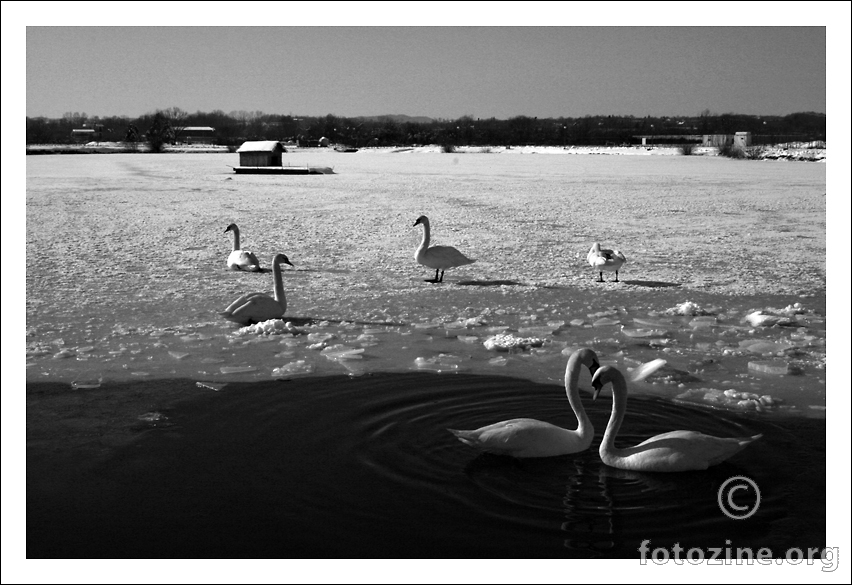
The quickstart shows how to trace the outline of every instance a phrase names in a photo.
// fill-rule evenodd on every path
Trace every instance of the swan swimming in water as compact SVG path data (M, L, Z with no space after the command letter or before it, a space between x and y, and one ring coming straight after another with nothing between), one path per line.
M234 235L233 249L227 259L227 265L230 270L243 270L257 272L261 271L258 259L253 252L240 249L240 230L236 224L232 223L225 228L225 233L232 231Z
M277 254L274 258L272 267L274 282L274 298L264 293L258 292L246 294L233 301L220 315L229 320L245 326L284 316L287 306L283 285L281 264L284 263L293 266L285 254Z
M582 366L587 366L593 375L599 366L596 354L590 349L580 349L573 353L568 360L565 375L565 387L569 402L578 420L577 430L568 430L549 423L527 418L513 419L500 422L469 431L448 429L462 442L484 452L521 458L549 457L575 453L586 450L591 444L594 434L594 429L584 409L579 393L579 379Z
M603 366L594 373L592 381L595 391L593 399L596 399L602 387L608 383L612 383L613 406L611 416L599 449L600 457L606 465L624 470L658 472L678 472L694 470L704 470L728 459L762 436L758 435L738 438L720 438L693 431L674 431L654 436L633 447L619 449L614 446L615 440L626 412L628 390L625 378L618 369L611 366Z
M424 228L424 233L422 241L415 253L415 260L419 263L423 265L436 270L435 278L427 280L427 282L442 282L445 269L466 265L476 261L467 257L454 247L448 246L435 246L429 247L430 239L430 225L429 220L424 214L417 218L413 225L416 226L422 224ZM440 280L438 275L440 269Z
M598 282L604 282L602 274L604 270L615 272L615 282L619 282L618 277L618 272L622 265L626 262L626 258L619 250L600 249L600 244L595 242L588 253L587 258L589 264L599 272L599 278Z

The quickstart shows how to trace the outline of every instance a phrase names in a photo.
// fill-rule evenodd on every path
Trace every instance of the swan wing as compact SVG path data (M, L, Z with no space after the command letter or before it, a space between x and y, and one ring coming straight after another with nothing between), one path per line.
M270 319L281 318L284 314L284 310L277 300L267 295L262 293L253 293L239 298L235 301L221 314L225 318L238 323L245 324L259 323Z
M418 255L418 262L430 268L437 269L443 269L461 266L473 263L475 260L467 257L456 248L449 246L431 246Z
M743 449L761 436L734 438L720 438L693 431L672 431L651 438L632 448L626 450L624 455L625 469L671 472L706 469L731 457Z
M561 428L551 424L533 419L513 419L486 426L476 430L464 431L449 429L461 442L487 453L523 458L556 456L581 451L589 447L579 437L576 432Z
M259 271L260 269L259 262L255 254L250 251L244 250L234 250L229 255L227 262L228 267L235 270Z

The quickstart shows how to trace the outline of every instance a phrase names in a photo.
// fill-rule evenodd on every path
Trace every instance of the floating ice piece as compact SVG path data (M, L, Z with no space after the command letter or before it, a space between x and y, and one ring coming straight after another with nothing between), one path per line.
M531 337L527 338L518 337L511 334L498 334L485 340L484 345L487 350L507 351L514 349L526 349L530 347L541 347L544 343L543 339Z
M639 382L648 377L668 363L664 360L659 358L635 367L630 374L629 379L634 382Z
M221 366L220 370L222 374L228 374L237 373L248 372L256 370L256 366Z
M102 378L97 380L87 380L73 381L71 384L72 388L77 389L93 389L101 387Z
M716 317L712 316L698 316L693 319L689 322L690 327L694 329L709 328L717 325L717 321Z
M481 326L485 324L479 320L475 318L469 318L467 319L460 319L456 321L442 324L447 329L454 329L467 328Z
M749 370L764 373L779 375L784 375L792 373L789 364L783 361L757 361L753 362L749 362L748 365Z
M417 357L414 362L415 367L418 369L424 369L438 372L459 370L458 358L449 355L441 354L433 358Z
M474 343L479 340L479 336L464 336L460 335L456 338L460 341L466 343Z
M263 322L240 328L232 334L236 336L255 335L274 335L290 333L302 333L302 331L293 326L292 322L286 322L282 319L271 319Z
M776 407L783 401L779 399L775 399L768 395L759 396L755 393L745 392L729 389L723 392L717 389L699 388L700 389L689 390L677 396L677 399L695 400L699 399L715 407L719 407L740 410L754 410L758 412L765 412Z
M753 353L759 354L774 353L786 350L794 346L790 344L779 343L768 341L763 341L761 340L746 346L747 350Z
M795 324L795 321L787 317L765 314L760 311L755 311L744 318L753 327L768 327L776 325L782 326Z
M712 314L708 311L701 308L698 304L688 301L687 301L666 310L662 313L669 315L681 315L685 316L708 315Z
M178 360L181 360L190 355L190 353L185 352L169 351L168 353L174 358Z
M608 317L603 317L593 322L593 327L600 327L620 324L620 321L616 319L612 319Z
M75 354L74 352L67 349L63 349L52 356L52 359L66 359L74 356Z
M519 337L542 337L551 335L559 328L555 328L547 326L531 326L529 327L519 328L517 333Z
M314 365L303 360L297 360L297 361L289 363L277 368L273 369L272 374L273 376L286 379L299 375L311 374L314 370Z
M307 341L313 344L318 343L324 342L335 337L335 335L331 333L315 332L307 335Z
M220 390L227 385L223 383L202 382L198 381L200 382L196 382L196 386L200 388L208 389L216 391L220 391Z
M365 348L354 348L341 344L336 345L327 347L321 351L321 354L331 360L354 359L362 359Z
M585 324L585 320L581 319L577 318L579 319L574 319L569 322L569 324L573 327L577 327L581 326Z
M667 335L669 333L665 330L653 329L649 329L629 328L622 325L621 331L625 336L634 338L658 337Z
M508 359L502 356L498 356L498 357L493 358L488 361L489 365L496 366L504 366L508 363Z

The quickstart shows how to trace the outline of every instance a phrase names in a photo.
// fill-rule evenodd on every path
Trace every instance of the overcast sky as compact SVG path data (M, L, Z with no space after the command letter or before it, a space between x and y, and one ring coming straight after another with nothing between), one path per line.
M19 12L26 28L21 44L15 45L14 58L25 59L26 116L59 117L69 111L101 116L124 115L133 117L174 106L189 112L245 110L279 114L348 116L398 114L452 119L462 116L507 118L520 115L547 117L597 115L696 115L705 110L760 115L784 115L801 111L827 112L826 70L831 58L826 31L834 4L802 14L781 10L782 16L762 17L718 3L543 3L496 3L482 19L471 6L439 3L350 4L296 4L280 2L251 11L268 14L268 18L249 17L234 4L204 3L210 12L184 15L180 10L161 8L156 23L243 24L317 23L327 20L333 24L372 25L371 12L384 14L389 6L426 16L412 20L426 24L534 24L538 26L335 26L313 27L271 26L113 26L117 23L146 24L157 11L145 5L126 12L126 17L95 20L102 8L41 10L41 2ZM4 78L6 64L6 15L8 3L4 3ZM715 26L716 22L747 24L739 27ZM600 27L601 23L644 25ZM715 25L698 27L682 26L677 23Z

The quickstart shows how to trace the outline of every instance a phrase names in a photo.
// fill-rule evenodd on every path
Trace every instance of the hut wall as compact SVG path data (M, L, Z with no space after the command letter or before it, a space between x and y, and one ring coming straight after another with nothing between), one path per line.
M274 162L274 157L273 153L267 152L244 152L240 154L240 166L273 166ZM281 163L281 155L277 155L279 166Z

